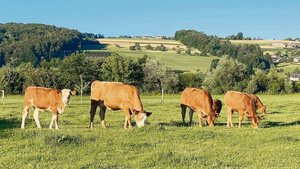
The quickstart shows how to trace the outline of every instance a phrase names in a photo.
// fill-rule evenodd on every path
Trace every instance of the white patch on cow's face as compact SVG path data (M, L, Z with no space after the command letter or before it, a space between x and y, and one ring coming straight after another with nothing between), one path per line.
M136 118L140 121L136 121L138 127L143 127L144 125L144 123L147 117L146 113L140 113L140 118ZM138 116L137 114L136 116Z
M66 107L66 105L69 101L69 99L71 91L70 89L63 89L62 91L61 89L62 95L62 101L65 105Z

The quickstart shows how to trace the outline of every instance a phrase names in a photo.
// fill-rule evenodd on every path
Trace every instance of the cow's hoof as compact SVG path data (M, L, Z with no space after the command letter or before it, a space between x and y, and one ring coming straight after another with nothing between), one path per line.
M95 124L91 123L90 122L89 129L94 129L94 125Z

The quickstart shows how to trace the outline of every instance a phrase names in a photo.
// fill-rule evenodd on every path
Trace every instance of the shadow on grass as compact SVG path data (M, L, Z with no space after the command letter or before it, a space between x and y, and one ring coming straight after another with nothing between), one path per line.
M267 116L269 114L282 114L284 112L279 112L275 111L273 112L267 112Z
M13 119L0 119L0 130L10 129L15 128L19 128L21 124L21 121L20 120L16 118L11 118Z
M190 126L189 123L186 122L185 125L183 122L179 121L170 121L169 123L167 122L159 122L158 121L157 126L167 126L182 127L188 127L195 126L199 126L199 123L195 122L192 122L192 123ZM215 126L225 126L228 124L224 123L215 123ZM203 121L202 124L203 127L208 126L208 124L205 124L207 123Z
M188 125L186 122L184 125L184 123L176 121L172 121L168 122L159 122L158 121L157 126L168 126L183 127L187 127Z
M266 128L277 127L281 127L285 126L283 127L289 126L293 126L300 125L300 120L292 122L284 123L286 122L273 122L269 121L263 122L261 124L262 128Z

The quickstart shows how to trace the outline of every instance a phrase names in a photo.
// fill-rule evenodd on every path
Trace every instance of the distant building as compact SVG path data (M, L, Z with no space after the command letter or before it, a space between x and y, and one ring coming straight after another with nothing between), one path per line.
M292 73L290 76L290 81L299 81L300 75L300 73Z

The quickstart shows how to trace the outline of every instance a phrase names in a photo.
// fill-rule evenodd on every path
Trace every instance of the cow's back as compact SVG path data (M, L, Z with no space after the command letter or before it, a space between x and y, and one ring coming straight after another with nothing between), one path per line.
M180 104L183 104L197 111L200 111L204 110L206 114L207 113L210 113L212 110L213 101L211 96L209 92L200 89L194 88L186 88L182 93L181 95Z
M127 107L138 111L142 111L143 109L142 104L140 100L139 94L137 90L134 86L118 82L108 82L94 81L91 86L91 99L93 100L100 101L100 100L104 102L105 106L115 110L122 109L122 107Z
M239 111L245 111L245 110L254 108L254 102L249 95L246 94L241 92L231 91L227 91L224 97L224 99L225 105L230 108ZM250 111L249 113L251 113Z
M27 87L25 91L24 102L24 106L30 106L32 105L41 109L47 109L51 106L56 105L62 100L61 92L62 91L53 89L41 87L29 86L31 87Z

